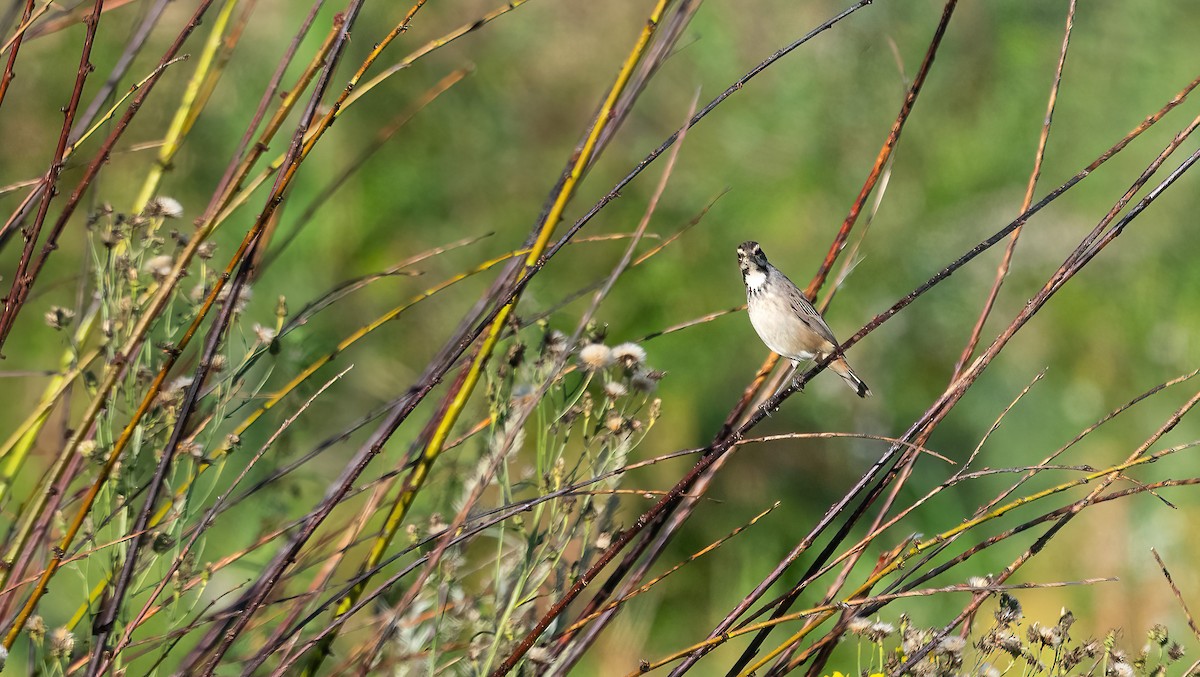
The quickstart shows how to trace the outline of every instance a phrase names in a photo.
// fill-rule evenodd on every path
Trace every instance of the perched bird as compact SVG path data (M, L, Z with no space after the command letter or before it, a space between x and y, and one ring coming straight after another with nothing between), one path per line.
M770 263L757 242L747 241L738 246L737 255L747 293L748 312L751 323L763 342L773 351L797 364L803 360L822 360L834 352L838 344L830 328L802 291L780 271ZM860 397L868 397L872 391L853 371L843 357L839 356L828 364L828 368L843 378Z

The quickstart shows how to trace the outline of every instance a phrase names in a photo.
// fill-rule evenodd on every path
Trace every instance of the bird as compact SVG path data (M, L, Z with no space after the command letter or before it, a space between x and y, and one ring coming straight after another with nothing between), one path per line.
M823 360L835 352L839 344L831 329L803 292L783 273L769 262L760 245L753 241L746 241L737 247L738 260L746 290L748 314L752 325L767 347L798 365L802 361ZM865 382L855 374L843 356L839 354L828 364L828 368L845 380L859 397L865 398L872 394Z

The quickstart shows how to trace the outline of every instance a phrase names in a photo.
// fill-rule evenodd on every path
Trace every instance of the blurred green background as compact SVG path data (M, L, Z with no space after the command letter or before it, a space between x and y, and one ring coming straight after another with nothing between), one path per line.
M294 310L342 280L382 269L415 253L468 236L495 234L477 244L422 263L423 277L386 280L331 308L285 340L274 367L281 382L360 325L428 286L520 244L654 3L534 0L400 73L348 110L304 166L281 219L280 234L394 116L450 71L469 66L473 73L420 113L329 201L256 285L248 316L269 325L280 294ZM620 281L598 314L613 342L630 340L745 300L732 250L741 240L758 239L774 263L802 285L811 277L872 165L942 11L939 1L878 0L756 77L691 131L649 230L666 238L727 189L696 228ZM844 338L1016 215L1028 180L1063 31L1067 2L961 2L895 156L889 185L853 268L826 317ZM1197 177L1188 175L1077 277L1018 335L932 437L931 448L963 460L1006 405L1044 368L1046 373L983 448L979 466L1006 467L1036 462L1108 411L1154 385L1198 367L1200 312ZM754 585L883 451L879 442L829 440L760 444L738 451L658 567L662 569L722 536L778 499L783 507L729 545L700 560L622 613L579 674L612 674L699 640ZM1069 178L1194 79L1200 18L1194 4L1101 1L1080 4L1038 196ZM1089 510L1016 576L1022 583L1117 575L1120 583L1021 593L1029 617L1053 623L1063 605L1076 611L1079 635L1123 627L1132 644L1156 621L1184 634L1183 619L1148 550L1158 548L1194 607L1200 606L1195 520L1200 501L1188 488L1165 491L1178 510L1146 495ZM854 347L849 357L876 397L858 402L838 379L824 374L757 429L760 433L831 430L898 436L942 392L994 276L997 246ZM570 223L681 123L697 90L703 104L772 52L845 7L841 2L706 2L568 209ZM668 373L660 388L665 415L637 454L647 456L708 442L767 353L740 313L645 343L651 365ZM286 439L278 464L407 388L492 277L468 280L391 324L338 361L356 368ZM210 106L205 110L160 190L199 216L307 2L261 1ZM1165 144L1198 110L1191 100L1031 221L984 336L985 344L1009 321ZM81 26L27 41L18 76L0 114L3 184L37 177L49 159L77 63ZM71 225L6 349L9 369L51 369L64 344L38 317L52 303L72 306L84 243L81 216ZM185 62L155 92L89 197L90 205L130 203L153 157L135 146L159 139L191 70ZM1191 382L1152 398L1090 437L1064 461L1101 467L1121 461L1191 394ZM517 314L532 316L611 270L626 245L617 241L569 246L530 287ZM337 448L280 490L249 523L223 525L234 541L249 539L261 522L293 516L312 503L352 449ZM996 479L960 485L911 516L885 543L948 529L1006 484ZM493 8L491 2L430 2L382 63ZM589 224L583 235L631 232L662 169L655 164ZM106 74L145 3L135 1L104 14L89 94ZM408 8L395 3L368 3L334 87ZM11 376L3 381L0 422L9 427L22 418L45 384L38 376ZM136 80L148 72L195 3L176 2L131 72ZM884 611L885 619L906 610L922 623L946 622L965 598L915 600ZM944 584L999 570L1032 541L1017 539L959 569ZM260 196L218 232L218 261L226 260L261 206ZM898 500L911 503L953 471L926 457ZM664 490L687 470L686 460L637 473L625 486ZM1191 476L1197 466L1186 451L1137 474L1145 480ZM395 439L375 473L386 471L430 414L427 405ZM570 331L586 300L557 311L550 325ZM1186 418L1163 445L1196 439L1200 424ZM300 52L309 55L331 19L331 6ZM7 288L19 243L10 243L1 263ZM628 522L650 504L634 496L626 504ZM82 168L70 166L62 185L73 186ZM1 198L10 211L23 191Z

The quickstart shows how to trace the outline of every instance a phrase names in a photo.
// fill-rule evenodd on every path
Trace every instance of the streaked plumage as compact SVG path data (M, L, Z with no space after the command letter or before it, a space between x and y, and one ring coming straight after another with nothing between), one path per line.
M822 360L834 351L838 343L829 327L801 290L789 279L769 262L758 243L749 240L738 246L737 254L747 292L748 312L752 325L767 347L796 364L805 360ZM869 388L853 371L843 357L838 357L827 366L844 379L861 398L871 395Z

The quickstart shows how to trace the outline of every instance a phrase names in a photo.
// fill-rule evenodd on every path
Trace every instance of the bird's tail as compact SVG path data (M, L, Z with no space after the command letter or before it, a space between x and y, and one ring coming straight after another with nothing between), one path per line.
M871 392L867 384L854 373L844 358L839 358L829 363L828 368L843 378L858 395L860 397L865 398L870 396Z

